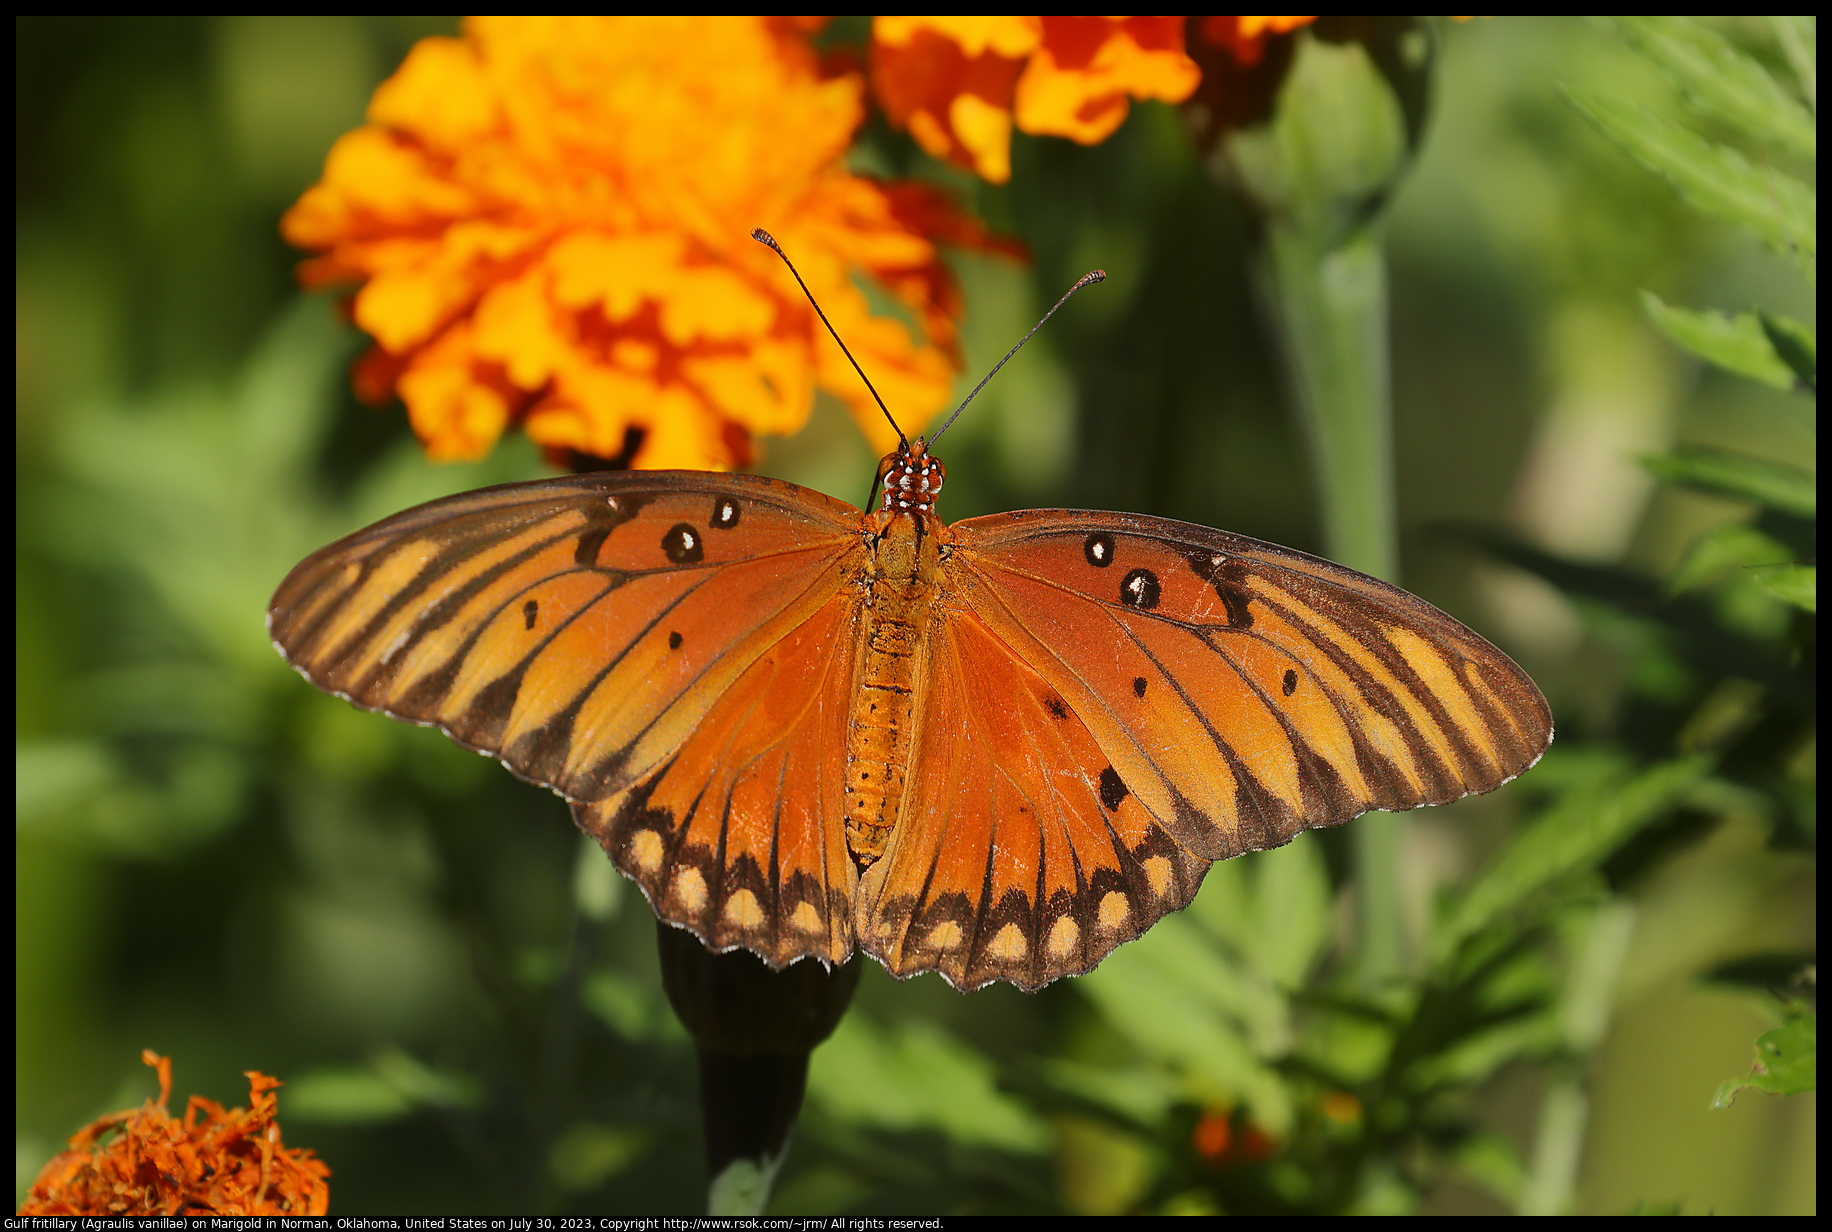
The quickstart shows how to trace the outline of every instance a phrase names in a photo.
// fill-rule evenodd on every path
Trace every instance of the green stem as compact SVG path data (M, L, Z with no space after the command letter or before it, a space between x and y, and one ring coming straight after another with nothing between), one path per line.
M1333 559L1380 578L1394 579L1398 563L1388 358L1386 269L1377 228L1369 226L1331 244L1319 228L1288 217L1269 220L1258 263L1259 287L1267 317L1275 326L1294 403L1304 427L1323 513L1325 553ZM1360 876L1358 983L1369 989L1401 973L1407 964L1398 878L1400 820L1392 814L1370 814L1350 829Z

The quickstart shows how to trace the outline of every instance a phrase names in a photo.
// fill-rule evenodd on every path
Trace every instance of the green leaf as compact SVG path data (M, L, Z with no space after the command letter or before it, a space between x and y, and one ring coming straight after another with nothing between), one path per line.
M1816 612L1816 565L1788 565L1760 572L1758 577L1767 589L1784 601L1809 612Z
M842 1121L897 1130L934 1129L961 1143L1026 1154L1044 1151L1049 1140L1049 1127L1030 1108L1000 1088L994 1064L983 1053L929 1022L882 1025L860 1012L849 1013L820 1051L821 1063L809 1071L808 1098Z
M1651 318L1673 341L1714 365L1781 389L1795 388L1797 372L1777 351L1758 314L1743 313L1697 312L1668 305L1651 292L1642 291L1643 306Z
M1698 209L1750 229L1779 251L1796 251L1804 258L1816 258L1816 193L1809 185L1771 166L1756 167L1734 149L1714 143L1642 107L1627 105L1598 95L1565 87L1566 96L1603 132L1649 169L1667 178Z
M1757 141L1780 146L1811 161L1816 158L1816 121L1809 109L1777 83L1761 63L1700 22L1683 16L1618 16L1610 19L1632 44L1671 77L1700 114L1737 126Z
M1526 1169L1519 1153L1509 1141L1501 1135L1478 1131L1452 1146L1448 1154L1458 1171L1465 1177L1481 1185L1502 1202L1511 1205L1516 1202L1526 1182Z
M1816 477L1810 473L1772 461L1693 445L1662 455L1644 456L1641 460L1644 468L1665 481L1716 495L1750 500L1810 519L1816 515Z
M1727 1081L1722 1085L1713 1101L1713 1108L1727 1107L1741 1089L1752 1088L1779 1095L1798 1094L1816 1090L1816 1013L1808 1013L1763 1034L1757 1041L1757 1062L1749 1079Z
M1440 957L1448 958L1467 939L1499 922L1542 888L1580 869L1596 867L1637 832L1666 813L1676 801L1711 770L1711 758L1695 756L1659 764L1622 782L1630 767L1624 760L1599 758L1594 788L1571 791L1516 838L1452 907L1434 942Z
M1768 19L1774 31L1778 45L1795 75L1801 93L1816 104L1816 15L1771 15Z
M476 1080L465 1073L431 1067L400 1049L389 1049L373 1057L368 1065L356 1067L326 1066L290 1078L281 1097L287 1117L327 1124L360 1124L392 1121L424 1107L445 1110L477 1107L484 1096Z
M1761 324L1775 352L1794 372L1803 385L1811 391L1816 391L1816 334L1806 326L1787 318L1760 313Z
M1816 950L1795 950L1760 953L1722 962L1704 973L1702 978L1712 985L1751 992L1766 1000L1778 998L1805 1006L1800 997L1816 980Z
M1790 561L1793 555L1785 546L1755 527L1742 523L1733 523L1706 533L1691 545L1669 582L1671 592L1675 594L1706 585L1730 571L1759 566L1774 567L1777 563Z

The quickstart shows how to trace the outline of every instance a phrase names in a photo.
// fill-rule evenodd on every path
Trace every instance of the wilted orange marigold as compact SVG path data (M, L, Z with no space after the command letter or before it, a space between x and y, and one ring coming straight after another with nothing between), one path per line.
M289 1150L282 1145L274 1090L281 1082L250 1070L250 1108L227 1110L213 1101L192 1095L181 1123L167 1111L171 1088L170 1061L148 1050L141 1057L158 1072L161 1094L138 1110L105 1116L71 1138L67 1149L44 1166L19 1211L23 1215L110 1216L171 1215L324 1215L328 1209L328 1167L308 1150Z
M301 266L307 285L357 282L352 314L377 343L358 369L358 390L375 400L395 391L434 457L476 457L516 423L543 446L654 466L722 469L749 463L754 433L790 433L804 423L817 382L846 401L880 449L896 439L773 255L748 237L758 225L775 234L906 428L917 427L946 401L952 383L958 293L936 250L936 241L984 245L984 232L927 189L854 176L840 164L864 112L859 74L823 65L789 18L496 17L467 19L461 37L423 39L371 100L367 126L343 136L330 153L323 177L284 217L286 239L321 254ZM872 315L853 272L867 273L908 307L926 341L895 320Z
M1125 119L1132 98L1182 102L1197 88L1202 71L1185 51L1186 18L1178 16L881 16L874 19L871 61L874 93L890 118L904 127L929 154L968 166L989 182L1002 183L1010 178L1009 138L1014 125L1026 133L1067 137L1087 145L1106 139ZM1228 46L1245 66L1257 61L1262 37L1315 20L1310 17L1207 17L1200 30L1209 41Z

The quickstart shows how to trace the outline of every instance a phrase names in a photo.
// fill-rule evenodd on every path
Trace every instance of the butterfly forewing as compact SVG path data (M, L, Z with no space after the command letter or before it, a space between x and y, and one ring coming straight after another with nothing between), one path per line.
M1379 581L1304 554L1202 527L1131 515L1030 511L957 523L950 579L1003 643L1062 695L1086 724L1124 784L1187 849L1212 860L1283 843L1301 829L1340 822L1372 808L1405 809L1493 789L1534 763L1550 739L1550 715L1536 687L1503 653L1427 603Z
M269 629L282 654L315 684L367 707L442 728L466 745L498 755L515 771L575 798L596 798L635 779L688 737L725 684L829 598L859 545L856 509L819 495L759 477L652 472L596 475L499 487L431 503L377 524L311 556L282 583L269 609Z

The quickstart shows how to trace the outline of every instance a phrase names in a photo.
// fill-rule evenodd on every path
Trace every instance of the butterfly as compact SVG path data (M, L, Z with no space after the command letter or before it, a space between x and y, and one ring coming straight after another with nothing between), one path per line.
M1307 554L1202 526L1128 513L1033 509L943 523L935 512L946 470L920 437L882 459L868 512L795 484L753 475L670 471L604 472L493 487L432 502L379 522L309 556L277 588L267 618L278 651L314 685L368 709L431 726L570 800L576 821L645 892L657 915L721 951L745 946L776 968L809 956L837 965L862 950L900 977L934 969L963 991L1003 979L1027 991L1088 970L1166 913L1188 905L1211 862L1284 844L1302 830L1493 790L1534 764L1551 740L1551 713L1535 683L1502 652L1438 609L1394 586Z

